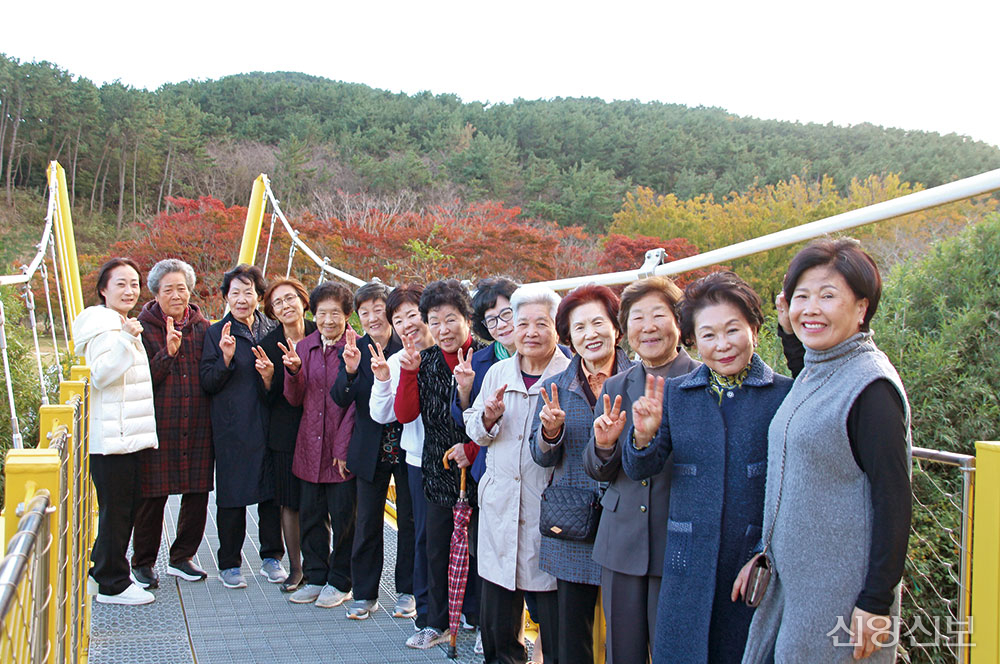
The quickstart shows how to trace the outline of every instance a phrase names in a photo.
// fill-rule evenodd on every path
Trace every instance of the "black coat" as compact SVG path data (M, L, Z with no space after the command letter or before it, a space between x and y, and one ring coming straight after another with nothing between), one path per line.
M284 354L278 346L279 342L288 347L288 343L284 331L283 326L280 324L261 341L260 345L274 365L274 373L270 388L265 395L265 400L270 410L270 420L267 443L270 450L292 454L294 452L297 435L302 414L302 407L291 406L285 398L283 392L285 372L282 358ZM316 325L312 320L305 320L305 335L307 336L316 330Z
M383 425L376 422L370 417L369 401L374 382L374 377L371 367L371 353L368 346L375 343L367 334L357 340L357 345L361 353L358 373L352 376L347 374L344 368L343 353L339 352L340 369L330 393L333 400L339 407L348 408L352 402L355 406L355 415L354 428L346 458L348 470L369 483L374 481L384 426L400 426L395 423ZM384 352L387 358L402 348L402 342L394 331ZM406 453L400 453L402 459Z
M271 469L265 467L269 412L263 397L263 383L255 367L255 357L251 349L255 342L248 328L228 314L222 320L210 326L206 334L200 369L201 387L211 395L211 416L216 464L216 502L219 507L240 507L259 503L274 497L274 486ZM228 322L232 323L230 333L236 338L236 348L230 365L226 367L219 345L222 327ZM261 328L261 337L266 336L276 323L256 312Z

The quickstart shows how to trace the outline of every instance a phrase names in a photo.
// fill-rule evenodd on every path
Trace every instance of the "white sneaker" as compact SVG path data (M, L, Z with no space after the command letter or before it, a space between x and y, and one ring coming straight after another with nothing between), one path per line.
M477 631L477 636L476 641L474 647L474 654L479 655L484 655L484 649L481 631Z
M315 601L315 605L320 608L333 608L342 604L347 601L352 599L352 591L342 591L331 585L324 585Z
M87 576L86 589L87 594L91 596L95 596L99 594L99 584L92 576L88 574Z
M143 589L135 583L131 583L128 588L119 594L113 595L107 595L99 593L96 596L96 602L107 604L132 605L142 605L150 603L155 600L155 596L151 593Z
M429 649L439 644L450 641L450 635L449 631L439 632L434 628L426 627L415 634L407 640L405 645L411 648L424 650Z

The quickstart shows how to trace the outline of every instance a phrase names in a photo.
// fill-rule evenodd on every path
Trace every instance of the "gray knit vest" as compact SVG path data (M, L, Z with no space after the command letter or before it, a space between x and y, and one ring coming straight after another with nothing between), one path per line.
M806 350L805 367L772 420L769 431L768 468L765 498L764 535L774 522L770 548L776 576L752 622L744 662L764 662L773 645L776 662L853 662L846 629L838 629L839 619L847 626L867 573L873 518L868 478L858 466L852 453L846 427L848 414L860 393L875 380L888 379L898 390L905 408L908 456L910 411L902 381L887 357L875 346L870 333L860 333L825 351ZM867 662L894 662L894 648L880 648ZM899 617L899 588L891 615ZM774 518L781 484L780 508Z

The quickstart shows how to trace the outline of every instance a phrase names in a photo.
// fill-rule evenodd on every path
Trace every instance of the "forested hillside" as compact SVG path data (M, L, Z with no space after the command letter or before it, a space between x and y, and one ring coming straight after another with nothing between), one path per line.
M716 199L797 178L818 183L825 174L841 194L848 195L851 179L897 172L902 181L932 186L1000 166L1000 149L959 136L897 130L865 125L848 128L741 118L716 108L592 99L519 100L508 104L465 103L453 94L400 94L294 73L249 74L166 86L152 92L113 83L98 86L49 62L26 63L0 56L0 177L11 205L15 187L42 191L45 163L56 158L66 166L76 209L114 220L116 232L168 208L167 196L212 196L229 205L245 202L251 179L263 171L279 183L283 204L289 212L310 212L320 218L347 217L362 195L364 205L415 213L443 204L501 201L526 217L582 227L592 233L605 233L626 194L640 187L682 200L708 193Z

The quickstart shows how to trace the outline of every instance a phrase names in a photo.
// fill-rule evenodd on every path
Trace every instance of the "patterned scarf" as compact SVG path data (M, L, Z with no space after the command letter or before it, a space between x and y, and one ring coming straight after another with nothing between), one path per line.
M494 354L497 361L507 359L511 356L509 352L502 344L498 342L494 342Z
M720 407L725 393L733 389L740 389L750 370L749 364L735 375L727 376L718 373L714 370L710 368L710 373L709 390L717 396Z

